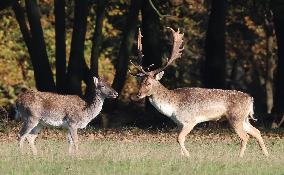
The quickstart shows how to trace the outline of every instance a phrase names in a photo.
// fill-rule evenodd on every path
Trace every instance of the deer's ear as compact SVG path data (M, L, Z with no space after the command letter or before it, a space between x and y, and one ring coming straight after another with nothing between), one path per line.
M99 82L98 78L97 77L93 77L95 87L97 87Z
M164 71L163 71L159 72L159 73L155 75L155 79L157 80L160 80L163 76L164 75Z

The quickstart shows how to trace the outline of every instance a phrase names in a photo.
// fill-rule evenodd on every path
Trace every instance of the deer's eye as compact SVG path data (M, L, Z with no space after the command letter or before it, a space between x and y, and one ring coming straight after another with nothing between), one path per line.
M150 83L146 83L146 86L150 86Z

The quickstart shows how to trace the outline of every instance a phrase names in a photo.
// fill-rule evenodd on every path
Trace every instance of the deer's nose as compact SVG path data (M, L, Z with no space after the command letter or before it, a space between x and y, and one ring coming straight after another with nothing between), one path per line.
M112 93L115 95L113 96L118 96L118 93L116 92Z

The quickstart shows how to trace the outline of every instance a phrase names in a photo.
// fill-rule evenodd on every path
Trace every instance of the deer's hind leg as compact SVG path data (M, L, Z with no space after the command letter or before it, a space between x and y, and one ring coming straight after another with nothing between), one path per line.
M67 135L67 139L69 146L69 151L68 149L69 154L72 154L73 152L73 148L74 144L73 139L71 135L70 128Z
M78 137L77 128L72 126L69 126L68 140L69 144L69 153L73 153L73 147L75 147L75 153L78 153Z
M23 152L23 144L25 140L31 131L37 126L39 122L35 117L33 120L31 115L30 117L25 120L23 125L18 135L19 143L20 151Z
M239 137L240 138L241 146L239 156L240 157L242 158L244 155L249 137L249 134L248 136L247 132L244 127L243 122L243 121L239 119L237 117L233 119L238 119L236 120L229 120L230 123L233 128Z
M257 139L259 145L262 150L263 154L266 156L268 156L268 152L263 140L262 136L261 135L259 130L254 127L249 123L249 119L247 117L244 121L243 126L244 124L244 128L248 134L249 134L255 138L256 138L256 141Z

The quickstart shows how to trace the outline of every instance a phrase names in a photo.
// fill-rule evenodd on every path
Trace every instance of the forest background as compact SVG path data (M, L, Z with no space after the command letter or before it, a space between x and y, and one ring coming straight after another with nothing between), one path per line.
M172 122L160 114L145 101L134 101L133 96L137 94L138 81L127 72L130 67L129 59L136 54L136 39L138 28L142 30L143 40L144 66L154 65L161 66L170 53L172 41L170 33L165 27L179 28L184 34L184 51L182 57L167 69L162 81L166 87L171 89L181 87L202 87L211 88L234 89L249 93L254 97L256 115L259 125L270 127L273 121L277 122L281 120L284 108L284 3L280 0L204 0L112 0L108 1L100 0L0 0L0 105L8 111L8 115L2 115L0 120L11 120L14 113L13 105L18 94L27 88L36 88L42 91L48 91L66 94L77 94L83 97L91 97L93 90L92 76L98 76L105 77L120 94L117 100L109 101L105 104L103 113L94 123L104 127L133 126L149 127L154 126L173 126Z

